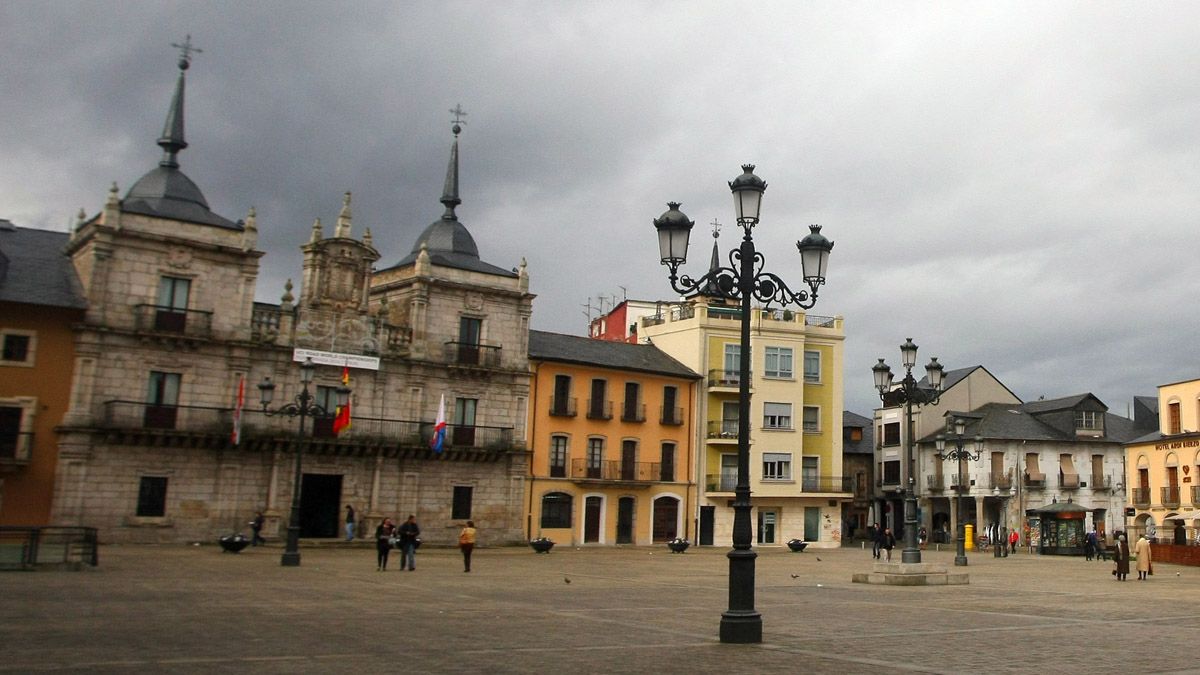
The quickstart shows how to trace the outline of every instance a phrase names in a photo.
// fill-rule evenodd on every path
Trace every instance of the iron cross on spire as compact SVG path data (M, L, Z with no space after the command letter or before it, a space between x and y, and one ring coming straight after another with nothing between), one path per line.
M460 102L455 108L449 110L454 116L452 130L456 138L461 131L461 126L466 124L464 118L467 114L462 108Z
M187 34L183 43L171 43L171 46L180 50L179 69L185 70L189 67L192 53L201 53L204 51L191 45L190 34Z
M714 239L719 238L719 232L721 228L721 224L716 218L711 222L712 230L712 235Z

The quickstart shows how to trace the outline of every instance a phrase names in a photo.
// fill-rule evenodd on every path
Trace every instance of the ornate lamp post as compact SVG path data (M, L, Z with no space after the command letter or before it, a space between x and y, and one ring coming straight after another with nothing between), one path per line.
M743 173L728 184L734 196L737 220L744 234L740 247L729 253L730 266L711 269L704 276L694 279L677 271L686 260L689 235L694 223L679 210L680 203L669 202L669 210L653 221L659 236L661 263L669 267L669 278L673 289L683 295L702 292L708 295L740 302L739 408L737 480L734 504L733 550L729 551L729 609L721 615L720 640L727 643L759 643L762 639L761 615L754 608L756 554L752 549L751 509L749 479L750 403L750 324L751 300L755 299L769 307L776 302L780 307L792 305L807 309L815 305L818 289L825 282L828 260L833 243L820 234L821 225L810 225L810 234L796 243L801 259L803 279L809 289L794 292L775 274L763 271L764 256L756 251L751 234L759 219L760 205L767 184L753 173L754 165L742 165Z
M266 376L258 386L263 411L269 416L282 415L299 418L295 456L295 469L290 518L285 551L281 558L281 566L300 566L300 554L298 548L300 524L300 497L302 474L301 465L304 434L305 418L309 416L324 416L332 413L315 403L313 395L309 393L308 387L312 380L316 367L309 357L300 366L300 378L302 389L292 402L285 404L274 410L267 409L273 400L275 386L270 377ZM336 389L338 407L348 404L351 389L343 385Z
M965 447L965 431L966 421L960 417L954 417L953 422L954 435L953 439L955 448L945 453L946 439L943 435L939 434L936 440L936 444L938 452L937 457L943 460L949 459L958 461L958 494L957 517L958 521L956 557L954 562L955 566L967 566L968 562L965 550L965 526L962 505L965 490L964 461L968 459L972 461L977 461L982 453L983 440L980 436L976 436L970 449Z
M1000 506L1000 513L1001 519L999 533L999 549L994 549L996 552L994 557L1008 557L1007 510L1008 499L1012 496L1012 488L1002 490L997 484L993 489L993 496L998 499Z
M900 346L905 375L898 388L893 388L893 373L882 357L872 369L875 385L885 405L904 404L905 444L905 460L908 477L906 488L904 545L901 561L905 563L921 563L921 555L917 540L917 501L915 492L914 461L914 430L912 424L912 409L914 405L935 405L940 398L944 369L935 356L925 367L929 384L928 388L920 387L911 372L917 361L918 346L913 343L911 338L906 338L906 342Z

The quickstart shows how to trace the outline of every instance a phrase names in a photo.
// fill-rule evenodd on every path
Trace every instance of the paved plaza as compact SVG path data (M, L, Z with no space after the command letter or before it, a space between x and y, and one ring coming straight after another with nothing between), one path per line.
M707 548L673 556L664 548L569 548L560 545L544 556L524 548L478 549L471 574L464 574L455 549L422 549L417 570L377 572L371 548L304 547L301 568L280 568L277 545L227 555L215 546L104 546L97 570L0 573L0 643L4 644L0 672L179 672L334 673L339 672L488 673L839 673L1167 673L1200 672L1195 640L1200 624L1200 568L1157 565L1152 580L1115 582L1108 563L1022 553L1002 560L981 552L971 555L969 586L895 587L851 583L851 574L871 568L870 552L851 548L792 553L784 549L759 549L756 605L765 620L762 645L724 645L717 641L719 618L727 604L725 548ZM924 560L952 565L952 551L926 551Z

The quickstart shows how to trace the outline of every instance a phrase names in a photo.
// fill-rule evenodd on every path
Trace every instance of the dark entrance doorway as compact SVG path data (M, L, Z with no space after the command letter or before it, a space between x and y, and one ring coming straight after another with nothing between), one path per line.
M715 506L701 506L700 510L699 527L699 545L713 545L715 521Z
M597 496L590 496L586 498L585 507L584 543L598 543L600 540L600 531L602 498Z
M616 544L629 544L633 543L633 535L634 507L635 501L633 497L621 497L618 502L618 509L616 533Z
M679 500L673 497L662 497L654 501L653 510L653 541L658 542L665 541L676 538L677 532Z
M307 538L332 538L338 536L340 514L339 510L342 482L342 475L314 474L303 474L302 481L300 508L300 536Z

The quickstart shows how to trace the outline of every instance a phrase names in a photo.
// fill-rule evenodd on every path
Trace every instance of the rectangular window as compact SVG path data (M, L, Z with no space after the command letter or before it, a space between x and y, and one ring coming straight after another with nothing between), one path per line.
M899 460L888 460L883 463L883 479L882 481L884 485L896 485L900 483L900 472L901 464Z
M570 396L572 378L568 375L564 375L560 374L555 376L554 385L554 393L551 400L550 415L555 416L575 416L575 408L574 403Z
M645 421L645 416L642 410L640 388L640 384L636 382L626 382L625 387L625 397L623 403L621 420L628 422L641 422Z
M549 469L551 477L565 477L568 455L568 439L564 436L553 436L551 440L550 461L550 465Z
M775 510L769 510L763 509L758 511L757 544L771 544L775 543L776 537L776 524L778 515Z
M737 380L740 372L740 359L741 349L739 344L733 343L728 343L724 345L724 361L725 379Z
M738 466L737 455L733 454L721 454L721 471L719 481L719 491L728 492L735 490L737 480L737 470Z
M819 468L819 457L813 456L802 457L802 489L806 491L817 491L820 489Z
M763 480L791 480L791 461L792 455L789 453L763 453L763 472L762 476Z
M602 478L602 466L604 451L604 438L588 438L587 465L587 478Z
M457 362L466 365L479 365L481 361L480 356L481 352L480 348L482 328L482 320L474 317L460 317L460 324L457 347Z
M670 482L675 480L675 463L676 447L674 443L664 442L661 448L661 452L660 473L659 480L665 482Z
M808 383L819 383L821 380L821 356L819 351L806 351L804 353L804 380Z
M588 418L593 419L611 419L611 406L607 400L606 380L602 379L593 379L591 383L591 398L588 404Z
M312 402L326 411L327 415L313 415L312 422L312 432L314 438L332 438L337 437L333 430L333 423L336 412L337 396L335 387L318 385Z
M885 446L894 446L900 444L900 422L893 422L883 424L882 444Z
M473 490L473 486L454 486L453 490L451 518L457 520L466 520L471 518Z
M765 359L764 370L764 376L770 378L780 378L789 379L793 377L793 349L784 347L765 347L764 352Z
M1181 433L1181 404L1178 402L1173 402L1168 405L1168 434L1177 434Z
M788 430L792 429L792 405L789 403L780 403L766 402L764 405L764 416L763 427L767 429L783 429Z
M15 458L21 437L21 423L23 415L23 408L5 406L0 408L0 458Z
M565 493L558 492L545 495L542 499L541 528L571 528L572 512L572 496Z
M662 416L661 420L663 424L682 424L682 410L677 406L678 398L678 388L674 386L664 386L663 391L663 403Z
M738 402L729 402L727 401L722 403L722 417L719 438L736 438L739 432L740 408Z
M181 378L181 374L151 371L149 377L143 424L146 428L168 429L174 429L176 420Z
M159 476L142 476L140 481L136 513L137 517L165 517L165 509L168 478Z
M1075 423L1076 429L1085 430L1102 430L1102 413L1095 411L1089 411L1077 410L1075 413Z
M803 409L803 431L810 433L816 433L821 431L820 418L820 411L819 407L813 406L805 406Z
M165 276L160 278L155 316L155 329L160 331L181 333L185 330L190 291L190 280L182 278Z
M2 335L2 346L0 346L0 360L4 361L8 365L19 363L24 363L30 360L31 352L30 348L31 344L31 336L26 334L6 333Z

